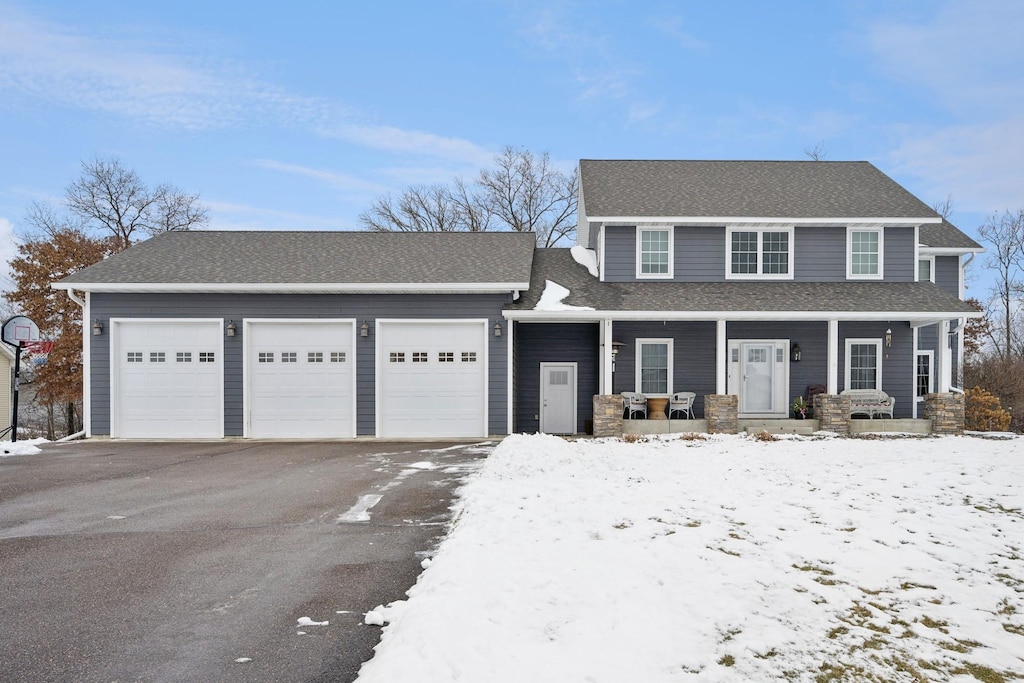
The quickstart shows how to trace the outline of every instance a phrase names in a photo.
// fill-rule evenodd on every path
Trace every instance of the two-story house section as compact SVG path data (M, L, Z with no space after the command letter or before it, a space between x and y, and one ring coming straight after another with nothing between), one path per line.
M656 398L690 390L697 395L696 414L702 415L704 395L736 394L740 418L785 418L793 398L820 384L832 395L848 388L882 389L895 399L895 417L915 417L922 394L954 389L962 355L961 324L976 313L963 302L963 268L981 247L869 162L581 160L580 165L579 223L576 248L536 250L530 288L504 312L514 322L515 430L580 431L592 412L591 396L632 391Z

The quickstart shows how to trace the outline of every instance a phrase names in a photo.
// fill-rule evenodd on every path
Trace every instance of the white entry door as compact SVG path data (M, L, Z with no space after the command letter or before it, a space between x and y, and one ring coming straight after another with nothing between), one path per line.
M576 434L576 412L577 390L576 375L577 363L541 363L540 432L552 434Z
M789 375L788 368L789 340L730 340L729 345L730 360L728 378L730 392L738 395L738 410L740 417L782 418L787 416Z
M247 436L254 438L350 438L355 436L355 322L351 320L246 320L244 332L246 354Z

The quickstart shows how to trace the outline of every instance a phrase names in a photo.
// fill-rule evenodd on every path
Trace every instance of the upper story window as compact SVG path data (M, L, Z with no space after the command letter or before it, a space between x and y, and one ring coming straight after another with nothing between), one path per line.
M673 260L672 256L673 232L672 228L637 228L637 278L673 278Z
M918 259L918 275L917 280L920 282L934 282L934 257L926 257Z
M727 232L727 261L726 278L753 278L793 279L793 229L763 229L729 228Z
M868 229L850 228L847 235L847 277L851 279L883 279L884 233L882 228L872 228Z

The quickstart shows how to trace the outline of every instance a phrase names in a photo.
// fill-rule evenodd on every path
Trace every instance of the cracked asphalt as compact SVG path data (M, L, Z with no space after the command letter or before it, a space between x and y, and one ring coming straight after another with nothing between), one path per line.
M443 443L221 441L196 443L98 441L45 445L43 454L0 459L0 681L352 681L378 641L381 629L363 624L363 614L378 605L403 598L446 529L456 488L489 452L489 446ZM367 512L369 521L351 521L372 497L381 497ZM327 626L297 626L303 616ZM409 467L427 461L436 467Z

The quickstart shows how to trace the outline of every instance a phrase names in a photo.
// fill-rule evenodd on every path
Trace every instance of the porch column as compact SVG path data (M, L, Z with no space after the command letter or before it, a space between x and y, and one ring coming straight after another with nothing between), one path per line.
M838 324L838 320L834 319L828 320L827 379L827 395L836 395L838 392L838 361L839 357L838 350L839 346Z
M716 323L716 394L721 395L726 394L727 386L727 359L728 353L726 331L726 321L720 318Z
M937 393L949 393L951 384L951 355L949 347L949 334L950 328L948 320L943 320L939 322L938 339L936 353L937 357L936 362L938 373L938 378Z
M600 329L599 340L601 352L599 384L600 388L600 394L605 395L613 394L613 358L612 353L613 331L613 325L611 319L602 319L599 326Z

